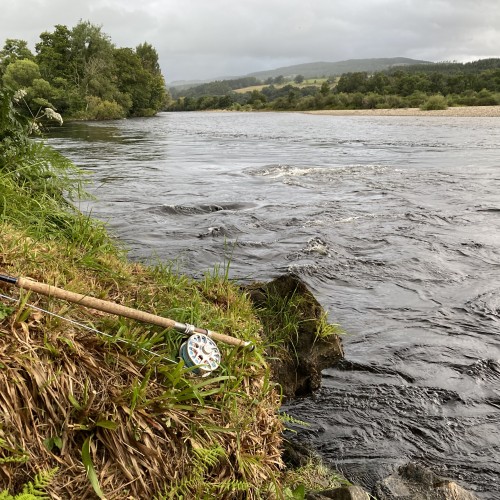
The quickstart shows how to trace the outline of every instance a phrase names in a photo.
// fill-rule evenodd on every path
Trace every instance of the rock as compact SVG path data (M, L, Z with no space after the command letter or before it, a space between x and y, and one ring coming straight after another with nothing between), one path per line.
M397 473L392 475L377 483L375 487L374 494L378 500L479 500L476 496L466 490L453 481L437 475L430 470L417 464L411 463L403 466L399 467Z
M287 468L294 469L306 466L310 461L314 458L315 454L312 449L297 442L289 439L283 439L283 447L282 458Z
M351 485L324 491L307 493L305 497L306 500L332 500L330 499L339 500L370 500L370 495L362 488L358 486Z
M290 321L294 321L298 334L289 335L282 343L269 347L267 354L274 381L280 384L285 397L307 396L321 386L321 370L332 366L344 356L341 341L338 335L317 336L318 329L324 321L325 312L308 288L300 279L292 275L285 275L265 284L258 283L244 287L256 307L256 312L264 325L264 336L271 342L276 331L290 329Z

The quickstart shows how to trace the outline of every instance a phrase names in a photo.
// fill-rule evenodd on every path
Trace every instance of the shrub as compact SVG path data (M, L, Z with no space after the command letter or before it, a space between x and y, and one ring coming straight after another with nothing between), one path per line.
M379 102L376 107L380 109L389 108L401 108L405 107L405 101L398 95L391 94L389 95L383 96L384 100Z
M90 96L87 99L88 108L87 106L86 118L93 120L111 120L124 118L126 114L125 110L120 105L114 101L103 100L98 97Z
M498 103L498 94L495 94L490 91L486 89L482 89L478 94L477 105L482 106L497 105Z
M425 103L428 97L426 93L421 91L415 91L406 98L407 102L410 107L418 107Z
M436 94L429 97L426 102L423 103L420 107L420 109L425 110L443 110L448 108L448 103L446 99L442 94Z

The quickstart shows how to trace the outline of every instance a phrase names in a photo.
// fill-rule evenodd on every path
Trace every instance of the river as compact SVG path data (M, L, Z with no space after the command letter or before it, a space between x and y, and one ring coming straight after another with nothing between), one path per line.
M340 367L324 370L323 386L315 396L293 402L285 408L293 416L311 424L297 434L353 480L371 489L377 480L390 474L397 466L413 460L455 480L484 499L500 499L500 118L318 116L294 113L164 113L152 118L100 123L73 123L51 132L48 142L91 174L90 190L98 199L80 206L105 222L128 247L132 258L174 261L179 270L197 277L218 265L229 266L231 277L244 281L266 280L289 271L302 277L328 312L330 321L341 324L346 332L343 338L346 360Z

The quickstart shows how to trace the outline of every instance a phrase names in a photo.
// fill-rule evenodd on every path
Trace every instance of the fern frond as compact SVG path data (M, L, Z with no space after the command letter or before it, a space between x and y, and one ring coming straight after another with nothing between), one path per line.
M216 466L220 463L220 459L225 456L225 452L221 446L216 446L209 448L197 448L193 449L193 464L195 469L203 473L207 471L208 469Z
M28 495L27 499L20 495L20 498L16 497L16 500L31 500L31 498L35 498L38 500L51 498L47 495L46 491L53 479L58 470L57 467L47 471L42 471L36 475L33 482L26 483L23 487L22 495Z
M310 427L311 425L310 423L297 419L283 411L279 413L280 420L281 419L284 423L288 423L298 425L305 427Z

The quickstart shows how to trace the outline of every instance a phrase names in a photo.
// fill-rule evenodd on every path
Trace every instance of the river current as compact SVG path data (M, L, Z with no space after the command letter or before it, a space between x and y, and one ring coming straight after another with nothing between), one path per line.
M345 361L338 367L325 370L322 388L311 398L294 401L285 408L293 416L311 424L298 432L298 439L309 444L353 481L371 489L375 482L408 461L416 461L456 481L485 499L500 499L500 124L499 118L321 116L295 113L165 113L153 118L100 123L72 123L50 133L48 142L91 174L90 190L98 199L80 207L103 220L128 247L132 258L174 261L179 270L197 277L219 265L230 263L230 276L241 281L268 280L287 271L301 276L327 311L331 320L344 328Z

